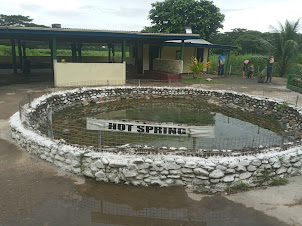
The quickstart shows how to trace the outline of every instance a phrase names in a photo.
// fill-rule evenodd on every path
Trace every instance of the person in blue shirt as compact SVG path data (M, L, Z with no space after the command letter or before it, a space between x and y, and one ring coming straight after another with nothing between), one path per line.
M219 57L218 62L218 76L221 76L221 78L224 74L224 70L225 58L227 54L228 53L223 52L222 53Z

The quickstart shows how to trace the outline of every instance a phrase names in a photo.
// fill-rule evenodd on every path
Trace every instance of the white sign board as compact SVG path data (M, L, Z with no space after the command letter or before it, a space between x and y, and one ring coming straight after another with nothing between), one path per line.
M101 119L87 118L87 130L115 131L121 132L146 134L163 135L182 136L201 137L214 138L214 126L196 126L182 125L170 123L151 123L153 122L144 123L146 122L128 121L107 120Z

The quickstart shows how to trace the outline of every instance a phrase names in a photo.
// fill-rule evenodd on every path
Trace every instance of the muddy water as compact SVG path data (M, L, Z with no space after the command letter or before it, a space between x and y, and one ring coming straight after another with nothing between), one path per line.
M135 120L151 122L171 123L199 126L214 126L214 137L210 138L174 137L169 136L133 134L128 134L117 132L102 132L103 141L103 145L146 144L151 146L160 147L164 146L171 147L182 147L193 148L193 144L198 148L213 149L217 148L224 149L230 149L241 148L247 145L253 146L279 144L281 140L279 133L283 130L277 121L267 117L232 109L227 107L221 107L201 101L191 102L193 101L182 99L157 99L155 100L136 100L120 101L96 105L66 109L62 111L58 112L54 115L54 126L72 125L83 130L70 131L76 134L69 134L69 140L73 137L82 137L81 133L86 133L86 117L92 117L101 119L122 120ZM97 142L97 133L89 132L95 137L92 145Z

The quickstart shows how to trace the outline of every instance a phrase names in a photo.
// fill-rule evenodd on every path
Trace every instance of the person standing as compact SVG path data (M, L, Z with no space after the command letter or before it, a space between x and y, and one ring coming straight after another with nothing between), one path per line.
M242 78L245 78L245 72L249 73L248 72L248 64L252 63L251 62L250 60L246 60L241 64L242 68Z
M271 52L268 59L267 70L267 77L265 82L271 84L272 74L273 66L274 62L274 58L272 53Z
M228 53L223 52L222 53L219 57L218 62L218 76L221 76L221 78L224 74L224 70L225 58L227 54Z

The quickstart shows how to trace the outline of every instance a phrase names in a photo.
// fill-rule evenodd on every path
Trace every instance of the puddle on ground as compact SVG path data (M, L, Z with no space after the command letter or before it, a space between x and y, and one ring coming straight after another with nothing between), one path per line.
M67 191L59 197L52 197L51 195L32 209L30 214L23 218L22 223L28 223L24 225L40 224L55 225L63 224L76 225L129 225L133 226L140 225L221 225L261 225L265 226L270 225L285 225L277 220L251 208L246 208L244 205L235 203L220 195L210 196L202 196L202 198L194 200L190 198L182 187L165 188L153 187L146 188L121 185L107 184L91 181L79 186L75 192Z

